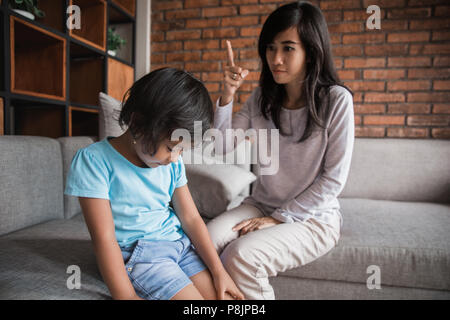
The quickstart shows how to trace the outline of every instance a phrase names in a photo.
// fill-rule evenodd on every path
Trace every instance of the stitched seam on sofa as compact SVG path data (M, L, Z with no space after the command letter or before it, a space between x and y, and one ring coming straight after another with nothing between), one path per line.
M443 253L446 255L450 255L450 250L447 250L439 248L427 248L407 247L397 247L377 246L352 246L344 245L340 248L355 248L362 249L360 248L369 249L375 249L373 248L380 249L400 249L409 250L416 249L429 251L430 250L438 251L439 253ZM335 248L339 248L339 244L335 247ZM342 233L341 236L340 241L342 241Z
M291 279L310 280L317 281L321 281L326 282L324 281L343 283L358 284L362 284L366 285L366 282L360 282L344 280L323 279L316 278L312 278L296 277L290 276L278 275L277 277L287 278ZM450 290L438 289L434 288L416 287L403 286L395 285L390 285L381 283L381 288L385 287L411 289L426 290L444 292L450 292Z

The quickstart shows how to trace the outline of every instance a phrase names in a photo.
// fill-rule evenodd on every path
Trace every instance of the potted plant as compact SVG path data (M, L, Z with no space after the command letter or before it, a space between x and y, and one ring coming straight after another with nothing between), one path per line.
M14 11L32 20L34 20L36 16L40 18L44 17L46 15L43 11L38 8L38 0L11 0L10 3L12 6L13 11Z
M115 28L114 27L110 27L109 29L108 27L108 53L112 56L116 56L116 51L120 49L122 46L126 44L126 40L123 39L120 35L115 32Z

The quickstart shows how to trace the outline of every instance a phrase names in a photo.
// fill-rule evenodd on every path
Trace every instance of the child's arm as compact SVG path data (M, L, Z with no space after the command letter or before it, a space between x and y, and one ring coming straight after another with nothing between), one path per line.
M217 293L218 299L224 299L226 291L232 296L239 299L245 298L226 271L218 255L210 237L207 228L200 215L193 200L187 185L183 186L175 189L172 200L175 211L181 222L184 231L188 235L196 250L208 268L213 278Z
M90 233L100 271L105 282L108 287L113 299L140 299L137 295L130 281L126 272L121 251L116 240L114 225L109 200L101 199L79 197L79 201L83 212L84 217Z

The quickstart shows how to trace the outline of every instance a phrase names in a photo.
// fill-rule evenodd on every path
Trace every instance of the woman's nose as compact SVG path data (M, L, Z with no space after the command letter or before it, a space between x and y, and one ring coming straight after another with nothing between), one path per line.
M283 59L282 52L279 50L275 50L273 54L273 61L272 61L274 65L279 65L283 64Z

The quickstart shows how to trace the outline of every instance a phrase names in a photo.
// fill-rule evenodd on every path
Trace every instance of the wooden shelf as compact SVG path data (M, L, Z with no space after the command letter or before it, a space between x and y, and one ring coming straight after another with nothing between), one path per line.
M52 99L65 100L66 96L66 39L65 39L33 25L16 17L10 16L11 74L11 92Z
M24 135L43 136L55 138L65 136L98 136L99 123L98 92L105 92L121 101L128 88L134 83L134 36L136 25L136 1L122 0L39 0L39 8L45 13L45 17L32 20L25 18L8 8L7 2L0 0L0 26L8 25L9 32L0 31L0 135ZM114 26L127 41L126 47L119 51L116 57L109 57L107 53L107 25ZM65 11L67 5L78 5L81 10L81 29L67 30L66 25L67 15Z
M63 32L65 31L65 25L66 21L64 16L62 14L65 10L65 0L39 0L38 4L38 8L45 13L45 17L41 18L36 17L36 22L40 23L53 29Z
M0 91L5 91L5 82L4 84L5 78L4 76L5 72L4 67L5 67L4 63L5 55L5 48L4 33L0 30ZM4 23L4 19L3 12L0 11L0 26L2 26L0 29L1 30L3 30ZM1 8L1 3L0 6Z
M0 97L0 135L4 135L4 106L3 99L4 98Z
M104 67L104 56L71 42L70 51L70 97L69 95L70 104L74 103L92 105L98 105L98 93L104 90L104 76L105 72Z
M71 106L69 108L69 136L86 136L84 135L93 136L98 136L99 129L98 126L99 121L98 114L99 111L94 109Z
M95 59L91 59L71 60L70 67L70 101L82 104L98 105L98 94L103 90L104 64L103 58L97 58Z
M125 11L122 8L117 5L113 3L109 6L109 17L108 17L110 26L111 24L115 24L132 23L135 21L134 18Z
M107 94L120 101L122 101L124 95L129 88L133 85L134 81L134 68L131 67L112 58L108 58L108 75Z
M136 8L136 4L135 0L113 0L111 1L134 18L135 16Z
M133 32L133 23L124 23L124 22L116 24L109 19L109 27L114 28L114 32L120 36L126 41L126 44L116 51L116 56L113 56L130 64L133 64L133 49L134 45Z
M70 5L76 5L80 7L82 15L81 29L77 29L69 30L70 36L103 51L107 50L106 49L106 2L103 0L70 0Z
M14 121L14 135L22 135L43 136L53 138L57 138L65 135L65 108L60 106L48 105L26 105L28 106L20 105L15 105L13 101L11 102Z

